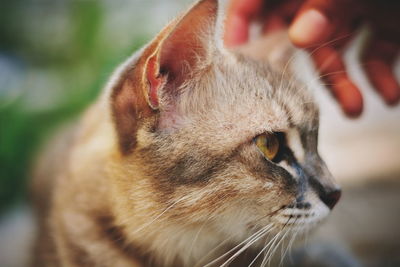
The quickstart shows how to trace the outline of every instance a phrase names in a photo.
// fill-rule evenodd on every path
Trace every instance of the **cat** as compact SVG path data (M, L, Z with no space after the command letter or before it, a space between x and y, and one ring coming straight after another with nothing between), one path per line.
M340 198L340 190L317 152L318 126L318 110L309 92L287 75L285 71L253 58L224 48L221 36L223 17L221 4L216 0L201 0L193 5L187 12L167 25L155 39L131 57L115 72L103 93L76 124L57 135L39 159L35 169L32 187L39 223L39 233L35 249L33 266L241 266L266 264L280 243L288 241L284 248L288 247L295 236L309 231L325 219Z

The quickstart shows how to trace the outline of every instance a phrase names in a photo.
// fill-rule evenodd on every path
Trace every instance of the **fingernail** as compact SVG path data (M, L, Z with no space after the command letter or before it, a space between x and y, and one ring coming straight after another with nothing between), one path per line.
M329 29L328 31L329 22L328 18L319 11L315 9L311 9L302 13L299 17L295 19L294 23L290 26L289 31L289 35L295 45L303 47L315 44L319 42L323 41L324 37L329 36Z

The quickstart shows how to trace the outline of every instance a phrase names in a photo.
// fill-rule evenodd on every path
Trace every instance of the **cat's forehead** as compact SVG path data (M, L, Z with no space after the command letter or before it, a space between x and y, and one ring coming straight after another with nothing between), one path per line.
M254 137L254 135L264 132L284 131L294 128L310 129L316 127L317 109L308 91L299 83L289 79L281 73L276 73L266 64L242 57L228 59L221 57L216 57L214 62L191 87L181 104L184 114L192 114L192 126L201 131L204 138L208 135L215 137L221 135L222 140L230 139L234 142Z
M313 124L318 114L318 110L309 91L305 87L304 85L283 71L279 73L264 62L259 62L243 56L230 57L224 56L215 58L215 63L209 71L205 82L202 82L198 91L199 95L196 101L201 104L201 99L213 104L209 111L215 111L215 116L221 116L227 121L247 121L253 125L258 124L267 130L276 131L291 127L301 127L305 124Z

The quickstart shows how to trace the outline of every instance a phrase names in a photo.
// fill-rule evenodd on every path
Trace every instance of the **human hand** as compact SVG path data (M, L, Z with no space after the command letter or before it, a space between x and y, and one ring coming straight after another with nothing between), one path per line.
M363 108L363 100L360 91L347 75L345 66L342 57L343 48L354 34L360 23L368 23L372 30L372 36L362 51L361 59L366 73L370 81L388 105L393 105L399 102L400 96L400 89L393 72L393 66L397 55L400 49L400 2L393 1L355 0L231 0L228 9L225 33L225 42L227 46L233 46L245 43L248 39L249 25L255 20L262 20L264 34L285 27L289 27L289 37L296 46L307 49L310 53L322 78L338 101L347 115L353 117L360 115Z

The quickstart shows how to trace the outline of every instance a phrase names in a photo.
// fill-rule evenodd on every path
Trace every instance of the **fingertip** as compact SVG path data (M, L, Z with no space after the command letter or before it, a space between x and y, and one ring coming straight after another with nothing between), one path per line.
M386 104L390 106L395 106L393 105L399 104L398 103L400 99L400 88L394 76L389 67L390 66L384 65L381 69L380 73L378 72L370 75L374 78L369 77L373 82L373 83L377 90L382 96ZM381 71L384 70L386 71Z
M342 108L346 115L350 118L356 118L360 116L363 110L363 98L359 89L347 78L343 78L335 82L334 86L333 84L335 94Z
M248 39L248 29L249 25L248 25L247 21L236 15L232 15L227 21L225 27L226 27L224 35L224 42L227 47L231 47L240 45L245 43Z
M372 59L366 61L365 69L368 77L372 84L375 88L381 95L387 105L395 106L399 102L400 98L400 88L396 79L393 73L389 64L385 62L381 59Z
M384 94L384 99L387 104L387 105L394 106L398 104L400 100L400 92L399 88L395 88L394 90L390 90L385 96Z
M355 97L354 96L350 102L350 99L344 100L343 99L342 108L346 115L350 118L357 118L362 114L363 110L363 102L361 94L360 96Z
M312 8L302 12L297 16L292 24L289 28L288 34L290 38L295 45L299 47L306 47L314 45L318 43L322 42L328 38L331 32L332 28L329 19L321 12L314 8Z
M227 12L227 16L225 24L224 37L224 42L227 47L231 47L243 44L248 40L249 31L249 27L252 19L257 16L262 9L263 1L261 0L231 0Z

